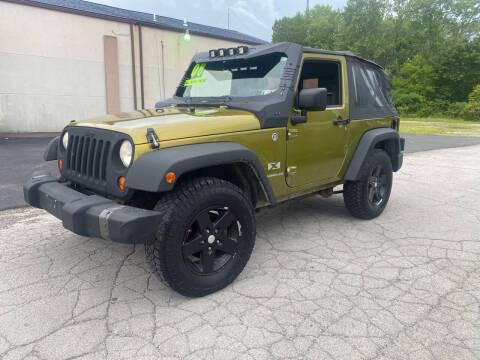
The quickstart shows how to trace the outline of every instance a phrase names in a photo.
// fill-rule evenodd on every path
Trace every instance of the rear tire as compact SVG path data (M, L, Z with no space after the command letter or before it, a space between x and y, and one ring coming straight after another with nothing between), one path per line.
M390 158L386 152L380 149L374 149L372 153L367 159L360 172L359 180L355 181L348 181L344 186L343 194L345 206L352 216L362 219L372 219L379 216L384 210L388 202L391 192L393 175L391 162Z
M146 243L145 250L148 261L161 280L183 295L193 297L203 296L219 290L231 283L243 269L248 261L254 246L255 238L255 221L253 205L243 191L233 184L217 178L197 178L177 185L175 189L160 199L154 209L162 214L162 221L159 226L155 239Z

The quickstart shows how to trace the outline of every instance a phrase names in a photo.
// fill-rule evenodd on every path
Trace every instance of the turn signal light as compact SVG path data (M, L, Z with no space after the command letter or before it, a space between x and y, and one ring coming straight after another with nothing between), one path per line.
M176 174L173 172L168 172L165 176L165 181L166 179L167 183L173 183L176 179Z
M61 159L59 159L58 164L60 171L63 167L63 163Z
M126 181L125 177L121 176L120 178L119 176L118 183L118 187L119 187L121 191L125 191L127 189L125 185L125 181Z

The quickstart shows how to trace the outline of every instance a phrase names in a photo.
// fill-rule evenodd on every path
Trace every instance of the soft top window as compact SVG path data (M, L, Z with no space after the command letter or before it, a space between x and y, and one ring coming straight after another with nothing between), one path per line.
M349 58L348 63L350 110L350 115L351 119L379 118L386 117L396 116L397 114L392 102L390 94L390 81L387 74L380 68L365 62L355 59Z

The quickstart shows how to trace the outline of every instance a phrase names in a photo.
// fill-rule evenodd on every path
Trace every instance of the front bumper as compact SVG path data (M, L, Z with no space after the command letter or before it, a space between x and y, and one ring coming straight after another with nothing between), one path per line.
M24 197L26 202L33 206L47 211L62 221L65 228L79 235L101 238L118 242L127 243L141 242L154 237L161 218L158 212L118 204L104 197L96 195L86 195L58 182L54 177L46 174L36 174L24 184Z

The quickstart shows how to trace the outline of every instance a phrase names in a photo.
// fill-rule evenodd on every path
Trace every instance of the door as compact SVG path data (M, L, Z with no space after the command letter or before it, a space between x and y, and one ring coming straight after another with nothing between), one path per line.
M347 86L345 58L339 56L327 55L309 55L308 58L304 58L301 72L297 86L297 96L301 89L317 87L327 89L327 108L322 111L302 111L306 118L306 122L294 125L289 121L287 148L287 184L292 187L297 187L307 185L318 185L335 181L339 179L338 175L342 167L347 151L348 127L349 122L348 115L348 98L346 92ZM295 109L294 113L300 114L301 109Z

